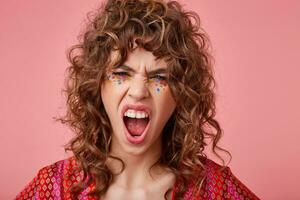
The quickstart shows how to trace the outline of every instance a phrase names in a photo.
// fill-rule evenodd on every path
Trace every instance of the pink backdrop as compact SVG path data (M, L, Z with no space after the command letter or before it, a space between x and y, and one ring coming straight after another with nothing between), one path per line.
M300 98L299 58L300 44L300 3L296 0L275 0L263 1L259 0L243 1L238 0L226 1L196 0L183 1L187 8L192 8L199 13L204 27L211 37L216 61L216 76L218 83L217 95L218 117L225 133L221 145L232 153L233 159L229 166L237 177L262 199L300 199L299 184L300 174L299 148ZM0 115L1 133L0 137L1 159L0 199L12 199L33 177L39 169L69 155L64 153L63 146L72 135L66 127L52 121L52 117L64 112L64 100L60 93L63 83L64 73L67 63L65 56L66 49L75 42L87 12L99 4L98 0L55 0L49 1L27 0L11 0L0 2L0 64L1 68L0 79L1 98L0 103Z

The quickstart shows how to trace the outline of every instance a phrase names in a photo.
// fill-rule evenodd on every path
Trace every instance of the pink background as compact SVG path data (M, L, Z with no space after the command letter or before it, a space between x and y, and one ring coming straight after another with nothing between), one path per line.
M189 8L193 8L201 17L204 27L211 36L216 64L218 118L225 133L221 145L232 153L233 159L229 166L238 178L262 199L300 199L299 185L300 173L299 149L300 97L300 71L299 67L300 43L300 3L296 0L270 0L266 1L256 0L242 1L238 0L226 1L196 0L181 1ZM64 152L63 146L72 135L68 128L53 122L52 117L64 112L64 100L59 90L63 87L64 71L67 66L66 49L75 42L87 12L100 4L98 0L53 0L49 1L27 0L12 0L0 2L0 64L1 68L0 81L1 97L0 101L1 149L0 199L11 199L30 181L40 168L71 155Z

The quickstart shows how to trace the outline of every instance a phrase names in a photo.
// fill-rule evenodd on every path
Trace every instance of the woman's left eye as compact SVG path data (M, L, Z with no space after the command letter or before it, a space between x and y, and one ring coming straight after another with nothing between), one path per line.
M150 78L157 80L158 81L165 81L168 79L164 76L160 75L156 75Z

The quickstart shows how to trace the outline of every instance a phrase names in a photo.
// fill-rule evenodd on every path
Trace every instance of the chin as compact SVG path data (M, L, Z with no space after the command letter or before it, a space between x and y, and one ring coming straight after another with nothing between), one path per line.
M126 155L136 156L140 156L144 154L146 153L144 152L146 152L148 148L145 146L138 147L136 146L131 146L130 144L125 146L124 147L123 149L124 153L128 154Z

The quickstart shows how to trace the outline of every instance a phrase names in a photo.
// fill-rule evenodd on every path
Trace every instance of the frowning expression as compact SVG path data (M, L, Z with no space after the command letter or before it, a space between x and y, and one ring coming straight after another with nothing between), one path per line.
M166 123L174 111L176 104L169 87L168 82L168 76L167 63L162 59L156 60L152 53L141 48L137 48L129 53L126 61L118 66L114 66L108 70L105 81L102 85L101 91L101 95L104 106L109 118L112 128L112 151L134 154L140 154L149 150L160 149L161 145L161 137L162 131ZM112 59L117 55L117 51L112 54Z

